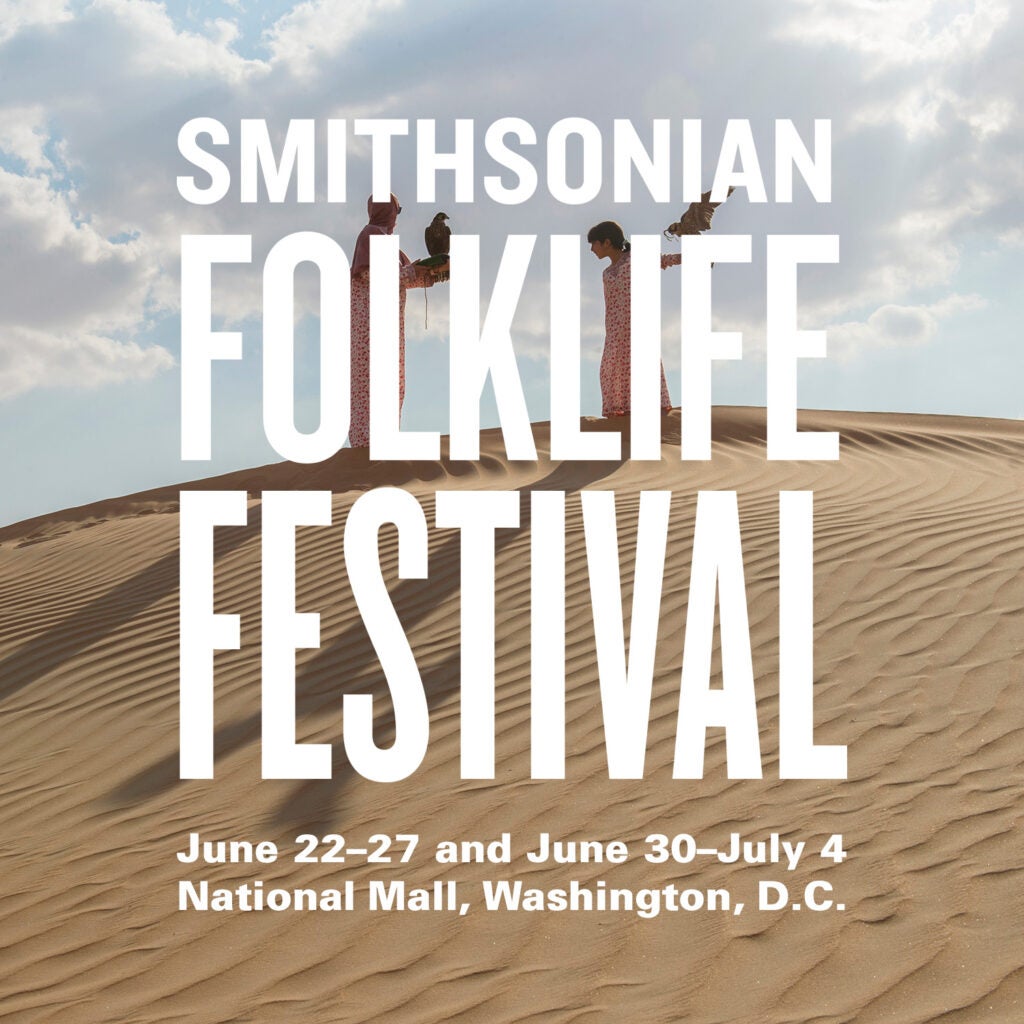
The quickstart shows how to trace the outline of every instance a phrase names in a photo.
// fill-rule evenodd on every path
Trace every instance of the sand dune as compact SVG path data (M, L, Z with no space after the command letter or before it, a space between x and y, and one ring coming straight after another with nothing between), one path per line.
M242 649L217 655L216 779L178 780L178 488L170 487L54 514L0 530L0 688L4 712L0 1015L12 1022L536 1022L972 1022L1024 1020L1021 839L1024 731L1024 425L1015 422L885 414L801 413L801 428L841 431L839 463L767 463L762 410L716 409L711 463L680 463L678 412L666 417L661 463L509 463L497 431L485 433L480 463L372 464L348 449L315 468L280 464L185 486L249 490L250 525L217 531L217 609L241 614ZM344 576L341 527L348 508L369 487L396 483L418 497L432 525L436 490L459 488L567 491L567 779L530 779L530 531L526 498L522 529L497 536L497 779L459 778L459 537L431 528L429 579L397 580L395 536L382 533L381 562L422 673L431 715L431 742L422 768L402 783L371 784L353 771L342 751L341 694L387 691ZM727 779L723 736L710 732L703 780L671 778L696 495L700 489L738 492L765 779ZM624 602L629 608L640 490L673 491L645 779L608 780L579 492L591 488L616 491ZM333 490L335 526L298 531L298 608L321 613L321 649L298 652L300 740L334 744L334 778L322 781L260 781L260 491L292 488ZM835 782L778 779L778 493L782 488L815 490L815 738L849 746L849 779ZM480 882L500 877L547 889L577 880L592 887L727 889L745 913L698 910L643 918L632 912L486 912ZM179 912L179 878L230 888L255 878L279 888L355 886L359 908L344 912ZM707 847L727 848L732 832L755 841L773 834L809 845L799 866L645 862L647 835L689 833ZM418 833L421 841L409 864L293 863L296 835L342 833L350 846L366 847L372 834ZM471 911L373 912L364 907L372 880L457 881ZM272 840L288 854L273 864L180 865L175 856L193 830L210 839ZM522 857L543 831L563 839L625 840L632 854L626 864L531 864ZM830 881L845 911L754 910L759 880L782 880L795 892L816 878ZM432 851L442 840L493 840L511 832L513 864L437 864ZM838 832L849 854L839 865L812 854ZM393 723L384 700L378 701L378 741L388 743ZM534 424L538 448L547 451L547 425Z

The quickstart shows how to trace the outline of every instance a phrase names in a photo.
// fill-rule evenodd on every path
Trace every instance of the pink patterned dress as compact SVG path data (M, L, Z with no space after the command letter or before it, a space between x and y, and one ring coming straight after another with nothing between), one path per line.
M352 448L367 448L369 444L369 354L370 344L369 271L352 274L350 306L351 315L350 334L351 379L350 394L350 420L349 441ZM400 267L399 288L399 411L404 401L405 387L405 329L404 318L407 288L424 286L418 268L410 265Z
M606 417L628 415L630 411L631 325L631 254L627 252L603 271L606 337L599 373L602 396L602 415ZM661 370L661 407L664 412L672 407L663 366ZM680 264L681 254L661 256L661 269Z

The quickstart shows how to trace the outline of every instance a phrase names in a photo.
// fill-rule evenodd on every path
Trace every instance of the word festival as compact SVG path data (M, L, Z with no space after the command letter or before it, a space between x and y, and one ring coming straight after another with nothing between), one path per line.
M328 235L301 231L281 238L268 252L263 269L263 425L269 443L287 460L309 464L331 457L344 445L350 428L350 255ZM702 778L707 727L724 728L729 778L763 777L736 491L701 491L697 493L672 777ZM345 754L356 773L380 783L405 779L421 765L430 739L429 708L419 668L390 598L381 567L377 535L387 525L397 531L399 578L428 579L429 524L418 499L399 487L376 487L354 501L342 526L345 574L388 687L394 712L394 742L382 749L373 740L374 698L364 692L341 695ZM609 778L640 779L644 771L672 492L640 492L628 658L624 639L615 492L584 489L580 494L596 651L597 698L602 706ZM509 235L481 327L480 238L453 234L450 249L450 459L479 460L480 399L489 378L509 460L538 459L512 342L513 320L538 236ZM296 650L320 647L320 614L296 611L296 527L333 527L330 491L262 492L262 775L274 779L322 779L331 777L332 745L296 742ZM214 528L247 524L247 491L183 491L180 504L180 777L206 780L214 777L214 653L241 647L240 616L214 612ZM495 534L520 527L520 494L514 490L438 490L433 528L459 531L461 547L461 776L470 780L495 778ZM847 747L813 742L813 493L808 491L779 492L779 777L794 779L845 779ZM554 489L529 492L531 597L531 778L562 779L566 770L566 494ZM824 331L797 330L797 268L802 263L837 263L837 235L775 235L765 238L767 443L768 460L836 460L840 453L837 433L797 431L797 361L826 355ZM211 459L213 362L242 358L242 334L213 329L213 266L251 262L251 235L190 235L182 237L182 459ZM741 334L712 331L711 265L751 261L751 235L691 235L681 238L681 460L711 460L711 373L714 360L742 358ZM580 429L580 237L550 236L551 460L621 460L622 433ZM369 457L374 460L439 460L440 433L400 429L397 234L370 237ZM660 238L636 234L632 240L629 458L660 460ZM294 400L294 280L297 266L308 261L320 272L320 423L311 433L296 429ZM748 130L725 138L715 189L746 188L757 202L765 198ZM827 121L816 123L813 161L786 121L785 147L820 203L830 195ZM280 176L297 166L297 142L275 168L267 134L248 173ZM636 131L616 127L615 139L638 168L657 166L660 144L645 164ZM178 136L182 155L197 162L195 136L204 130L223 143L228 134L201 119ZM374 148L374 192L388 192L388 161ZM722 655L721 685L711 686L716 610ZM443 167L421 144L419 173ZM388 133L368 122L377 141Z

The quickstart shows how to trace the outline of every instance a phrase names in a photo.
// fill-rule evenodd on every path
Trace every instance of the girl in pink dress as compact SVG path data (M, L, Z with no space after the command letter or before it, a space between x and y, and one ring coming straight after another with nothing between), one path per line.
M368 222L357 238L351 266L351 321L350 330L351 374L349 443L354 448L369 447L369 362L370 328L369 290L370 236L376 234L392 234L402 206L392 193L388 202L367 201ZM434 278L429 270L412 264L405 252L400 252L399 289L399 410L404 400L405 386L405 349L404 316L407 288L432 286Z
M606 417L630 415L631 320L631 273L630 244L625 238L621 226L613 221L606 221L591 227L587 237L592 252L600 259L609 258L612 264L603 271L606 337L599 373L602 396L602 415ZM663 366L661 370L661 408L664 413L672 407ZM681 254L661 256L661 269L680 264Z

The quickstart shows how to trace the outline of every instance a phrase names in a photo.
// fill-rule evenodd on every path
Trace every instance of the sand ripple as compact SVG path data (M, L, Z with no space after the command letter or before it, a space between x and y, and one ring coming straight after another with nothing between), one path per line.
M0 530L0 686L4 715L0 1016L12 1022L105 1022L641 1022L1014 1022L1024 1019L1021 838L1024 731L1024 428L1018 423L918 416L801 413L801 427L842 432L839 464L765 462L762 410L716 410L714 459L705 465L678 462L678 414L668 417L661 463L510 464L496 432L487 433L481 463L371 464L348 450L318 467L270 466L193 485L250 490L250 526L220 530L217 546L217 609L241 614L243 649L217 655L217 780L184 782L177 778L177 488L164 489L57 514ZM371 785L353 772L340 745L343 692L387 693L345 579L340 523L365 488L391 482L409 489L433 523L435 490L457 488L567 491L566 780L530 780L530 545L528 500L521 530L498 533L496 780L459 778L459 540L453 532L430 529L430 578L398 581L395 536L382 533L381 560L424 678L431 712L431 745L421 770L403 783ZM375 913L178 913L176 881L189 876L228 886L259 876L267 887L332 886L351 879L362 903L373 879L403 878L419 886L453 879L474 895L483 879L510 877L541 888L605 881L609 887L721 887L752 904L759 879L782 879L795 891L817 877L830 880L847 906L844 912L677 913L644 920L631 913ZM703 781L671 779L696 490L738 491L765 779L728 780L723 737L710 734ZM608 781L579 493L588 488L616 490L624 607L630 609L640 489L673 491L645 779ZM298 654L300 739L336 744L332 781L259 781L259 492L266 488L332 489L336 526L298 531L299 608L322 613L322 648ZM778 490L815 490L815 656L817 741L849 746L847 782L778 780ZM290 851L297 834L343 832L353 845L376 833L419 833L421 848L408 866L273 863L182 868L173 857L191 830L212 838L271 839ZM815 849L842 832L850 856L839 866L807 854L797 869L724 863L648 864L640 856L649 833L688 833L723 848L734 831L755 840L775 832ZM626 864L530 865L520 856L542 831L567 839L624 839L635 853ZM438 865L429 853L442 839L493 839L512 832L515 865ZM378 701L378 742L388 743L394 724L386 698ZM535 424L539 449L547 448L546 425Z

